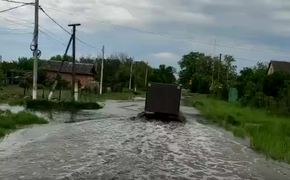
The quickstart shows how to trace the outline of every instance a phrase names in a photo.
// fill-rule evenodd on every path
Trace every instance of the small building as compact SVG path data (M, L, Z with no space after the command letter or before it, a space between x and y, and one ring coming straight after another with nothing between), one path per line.
M268 75L274 74L273 73L278 71L282 71L290 73L290 62L284 61L277 61L271 60L273 61L270 61L267 72L267 76Z
M80 63L76 62L75 65L76 82L78 82L79 81L81 85L87 88L91 88L93 82L95 82L95 77L96 73L94 64ZM40 67L39 69L45 70L47 74L47 77L51 79L55 78L56 75L60 67L62 62L60 61L56 61L51 60L47 61L44 61ZM60 74L61 78L71 83L72 83L72 62L69 62L65 61L60 72Z

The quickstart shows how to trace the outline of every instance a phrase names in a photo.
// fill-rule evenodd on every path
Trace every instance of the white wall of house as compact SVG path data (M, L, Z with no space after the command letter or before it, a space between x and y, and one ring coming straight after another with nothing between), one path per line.
M274 73L274 69L272 64L272 62L270 66L267 74L270 75Z

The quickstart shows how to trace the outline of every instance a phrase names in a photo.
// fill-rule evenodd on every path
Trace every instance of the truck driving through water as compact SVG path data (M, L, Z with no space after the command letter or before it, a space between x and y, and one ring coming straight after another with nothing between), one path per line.
M177 85L173 84L169 84L157 83L150 82L148 85L146 96L145 106L145 110L143 113L144 116L153 118L158 117L180 120L181 115L180 112L181 87Z

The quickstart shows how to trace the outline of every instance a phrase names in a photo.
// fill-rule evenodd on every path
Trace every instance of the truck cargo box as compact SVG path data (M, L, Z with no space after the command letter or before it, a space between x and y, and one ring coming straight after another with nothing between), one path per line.
M181 88L177 85L171 84L153 83L149 83L148 85L146 97L145 108L145 112L148 113L156 113L172 115L177 116L179 115L180 107L181 92Z

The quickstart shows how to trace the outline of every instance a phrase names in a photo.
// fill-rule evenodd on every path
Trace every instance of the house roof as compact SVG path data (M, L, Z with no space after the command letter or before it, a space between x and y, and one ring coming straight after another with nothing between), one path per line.
M94 73L94 64L80 63L75 63L75 73L78 74L89 75L93 75ZM61 65L61 61L57 61L49 60L43 62L39 69L43 69L44 70L57 72L59 69ZM72 73L72 62L69 62L65 61L60 72L63 73Z
M274 60L270 61L270 62L269 66L268 71L271 65L272 65L274 69L274 71L280 71L289 72L290 74L290 62L284 61L279 61Z

